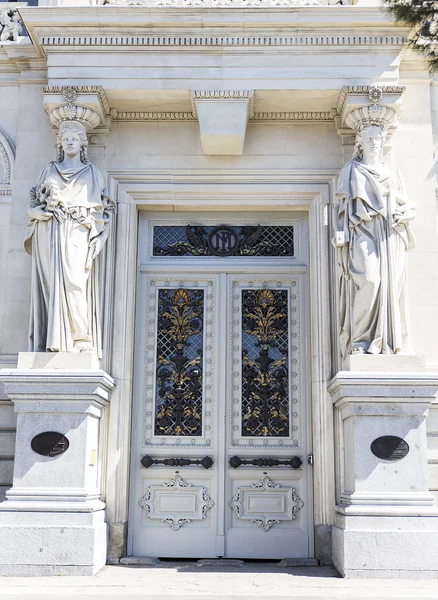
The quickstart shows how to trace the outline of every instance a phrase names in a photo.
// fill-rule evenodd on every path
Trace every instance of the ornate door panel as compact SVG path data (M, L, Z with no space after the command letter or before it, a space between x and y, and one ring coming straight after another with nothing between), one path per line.
M216 556L216 523L215 512L221 503L218 499L217 458L217 434L214 429L216 404L216 337L217 317L216 310L217 276L206 277L187 274L175 277L144 276L142 297L145 316L143 326L143 385L136 389L143 389L143 398L137 398L139 409L134 418L138 420L137 427L141 428L140 452L135 465L137 483L135 487L137 520L134 538L134 555L187 557Z
M140 279L133 428L130 555L139 556L177 557L302 558L312 556L312 505L310 467L307 462L309 431L309 390L307 386L305 336L305 266L296 266L298 231L296 220L290 225L276 226L166 226L160 222L147 240L149 265Z
M309 520L304 438L306 433L302 426L302 370L300 328L301 278L277 276L234 276L229 276L230 334L228 425L228 463L227 492L229 508L225 543L226 555L230 557L246 556L250 558L309 557Z

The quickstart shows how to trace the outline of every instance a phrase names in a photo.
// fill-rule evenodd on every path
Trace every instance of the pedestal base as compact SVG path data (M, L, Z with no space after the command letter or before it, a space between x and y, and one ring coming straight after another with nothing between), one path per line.
M438 374L421 371L421 360L417 357L389 356L377 357L360 355L350 357L350 367L355 366L355 371L340 371L328 386L334 401L337 436L336 457L339 503L336 509L336 521L332 532L334 565L344 577L384 578L413 578L438 577L438 509L428 487L426 419L430 403L435 399L438 391ZM393 367L394 371L379 371L379 366L386 364ZM366 366L373 371L360 370Z
M104 415L114 383L111 377L98 368L96 356L89 354L48 353L20 353L19 369L0 370L0 378L17 414L17 440L14 467L13 486L6 494L6 501L0 504L0 575L16 576L71 575L93 575L106 564L107 529L100 487L102 457L106 450L102 442L105 438ZM64 436L63 446L57 447L59 436ZM42 437L44 442L36 443Z
M404 517L360 516L356 517L337 515L336 522L332 532L333 546L333 564L343 577L350 578L438 578L438 516L433 517L421 516Z
M106 525L104 521L104 510L91 513L30 512L0 511L0 575L7 576L83 575L94 575L106 564Z
M354 354L347 357L342 366L342 371L371 372L425 372L425 360L423 356L395 354L391 355Z

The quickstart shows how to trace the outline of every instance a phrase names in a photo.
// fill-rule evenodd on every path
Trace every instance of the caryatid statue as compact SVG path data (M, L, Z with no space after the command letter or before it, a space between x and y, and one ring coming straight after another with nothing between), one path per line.
M358 121L356 127L356 140L353 158L340 173L337 194L340 201L338 210L334 243L339 249L339 260L341 267L340 296L340 332L341 352L344 360L348 354L396 354L409 352L408 337L409 332L406 289L407 253L414 245L409 223L415 216L415 205L408 199L399 173L396 167L382 161L382 150L386 136L385 129L386 123L377 119Z
M42 171L36 187L32 188L28 211L31 218L25 235L25 249L32 257L32 280L29 340L29 351L40 352L96 352L100 357L101 345L99 305L98 268L96 259L107 239L114 205L106 195L103 177L100 171L88 161L87 152L88 142L84 126L79 121L63 121L60 126L57 138L58 160L50 162Z

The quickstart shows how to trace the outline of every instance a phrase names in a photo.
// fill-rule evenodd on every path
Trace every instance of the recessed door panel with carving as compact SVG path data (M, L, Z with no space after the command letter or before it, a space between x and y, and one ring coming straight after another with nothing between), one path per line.
M305 293L306 278L305 267L295 267L296 274L284 274L292 267L275 264L268 270L263 258L246 258L257 245L257 252L273 252L266 246L275 233L272 225L265 237L249 238L256 228L229 225L189 226L166 230L161 222L150 254L155 261L177 256L183 257L173 272L167 267L162 270L155 263L141 274L138 307L137 361L134 408L134 435L130 524L131 553L135 556L214 558L304 558L312 556L312 509L310 467L307 462L309 426L305 333L306 328ZM290 224L280 256L293 251L294 229ZM226 262L223 257L234 252Z

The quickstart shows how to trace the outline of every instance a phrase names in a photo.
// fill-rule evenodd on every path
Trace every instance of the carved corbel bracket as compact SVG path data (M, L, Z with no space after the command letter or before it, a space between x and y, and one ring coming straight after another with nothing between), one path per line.
M337 107L335 121L338 133L342 140L342 148L345 160L350 159L354 146L356 133L369 124L378 125L386 131L387 135L386 147L390 146L389 141L392 133L396 127L400 116L402 100L402 96L405 90L405 86L385 86L374 85L370 86L352 86L344 87L340 94Z
M243 155L243 150L248 120L254 115L254 90L233 90L229 91L223 90L191 90L191 98L193 115L198 118L203 155Z
M50 120L55 128L59 128L60 123L67 120L72 120L79 121L85 128L87 132L98 129L96 132L107 133L111 120L110 109L106 96L102 87L98 86L48 86L43 88L44 96L44 106Z

